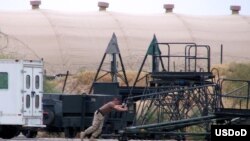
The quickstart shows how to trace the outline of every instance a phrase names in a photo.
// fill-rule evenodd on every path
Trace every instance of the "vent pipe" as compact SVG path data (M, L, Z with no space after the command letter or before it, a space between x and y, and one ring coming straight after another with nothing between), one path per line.
M109 7L109 3L105 2L98 2L99 11L107 11L105 10Z
M30 4L32 7L32 9L39 9L40 3L41 5L41 0L31 0L30 3Z
M241 6L236 5L232 5L231 7L230 5L230 11L231 9L233 16L235 14L239 14L240 9L241 11Z
M166 13L172 13L174 8L174 4L164 4L163 7L164 8Z

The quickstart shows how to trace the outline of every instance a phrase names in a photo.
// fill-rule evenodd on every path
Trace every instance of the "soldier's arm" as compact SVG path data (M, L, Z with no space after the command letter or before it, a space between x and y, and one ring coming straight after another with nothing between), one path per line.
M127 111L128 110L127 106L119 105L114 105L114 107L113 108L118 111Z

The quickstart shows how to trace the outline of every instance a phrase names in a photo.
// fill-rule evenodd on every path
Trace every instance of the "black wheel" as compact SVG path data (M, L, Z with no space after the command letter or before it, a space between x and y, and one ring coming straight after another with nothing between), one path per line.
M128 141L128 137L126 133L125 134L125 130L120 130L119 129L118 134L119 132L118 141Z
M1 134L1 138L6 139L10 139L15 137L15 135L16 137L18 133L20 133L19 127L13 126L2 126L2 130L0 134Z
M43 123L46 125L50 125L52 122L53 124L53 122L55 118L55 114L52 110L48 109L44 109L45 113L43 115Z
M35 138L37 135L37 131L26 129L21 131L23 132L22 133L25 137L30 138Z
M64 129L64 133L66 138L75 138L75 137L77 133L76 129L72 127L67 127L65 128Z
M21 132L21 130L19 130L17 131L15 136L19 136L19 135Z
M122 135L118 137L118 141L128 141L128 137L126 135Z

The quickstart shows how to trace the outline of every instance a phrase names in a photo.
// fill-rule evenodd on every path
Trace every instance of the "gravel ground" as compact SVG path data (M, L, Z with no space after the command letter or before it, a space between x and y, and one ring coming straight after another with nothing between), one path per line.
M71 139L59 138L36 138L30 139L22 136L18 136L18 137L8 140L2 139L0 137L0 141L81 141L80 138ZM115 139L96 139L98 140L94 140L97 141L119 141ZM84 141L91 141L88 139L84 139ZM131 141L140 141L138 140L128 140ZM147 140L145 141L149 141L151 140ZM144 140L139 140L142 141Z
M3 141L81 141L80 138L71 139L61 138L33 138L33 139L22 137L24 136L19 136L17 137L9 140L1 139L0 140ZM96 140L94 141L117 141L119 140L111 139L98 139ZM84 141L89 141L89 139L85 139Z
M0 141L81 141L80 138L71 139L61 138L27 138L22 135L20 135L17 137L12 139L6 140L8 139L1 139L0 137ZM97 141L119 141L116 139L96 139L98 140L94 140ZM128 140L131 141L151 141L149 140ZM91 141L88 139L84 139L84 141ZM172 141L171 140L168 140L168 141ZM176 140L172 140L173 141L174 141Z

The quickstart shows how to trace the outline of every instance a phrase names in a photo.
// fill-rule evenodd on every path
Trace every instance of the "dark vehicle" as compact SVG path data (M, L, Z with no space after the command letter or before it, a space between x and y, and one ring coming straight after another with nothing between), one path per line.
M76 95L54 94L44 94L43 102L44 112L44 124L47 126L43 130L50 133L55 132L65 132L65 137L70 138L75 138L76 134L91 125L93 116L95 111L103 104L114 98L114 95L95 94L89 95L85 94L81 95ZM108 134L112 135L117 134L119 130L132 124L132 121L134 117L134 113L130 113L130 118L127 118L129 114L124 114L121 112L111 112L108 117L104 124L103 134Z

